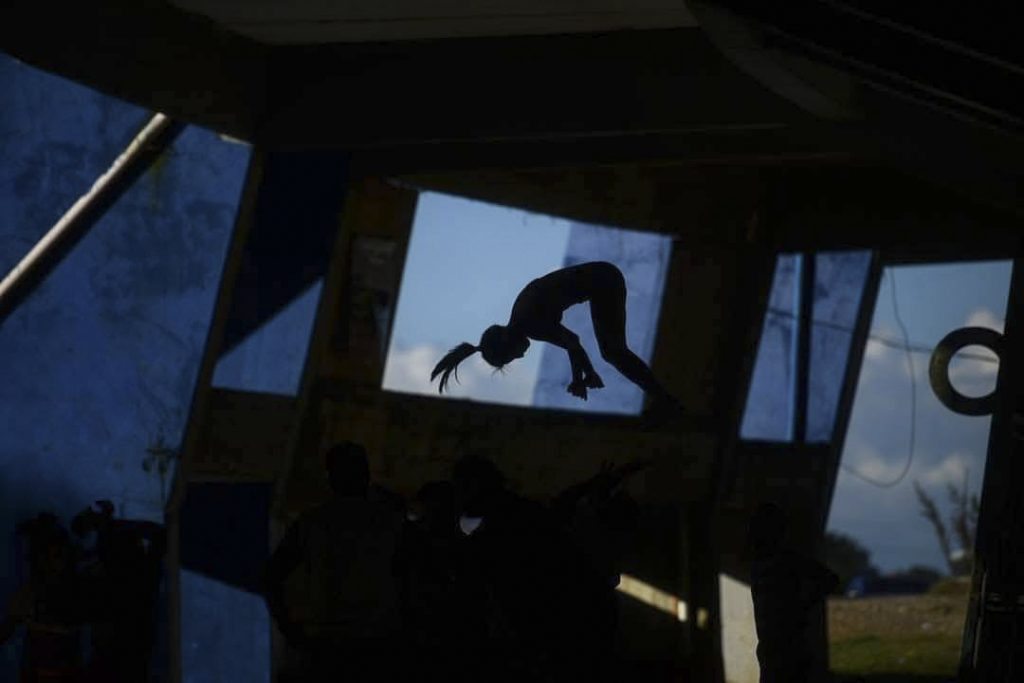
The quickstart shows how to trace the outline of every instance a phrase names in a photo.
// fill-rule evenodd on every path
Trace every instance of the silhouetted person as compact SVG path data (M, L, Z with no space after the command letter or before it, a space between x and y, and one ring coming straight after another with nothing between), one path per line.
M635 504L622 487L629 478L650 465L649 461L639 460L619 467L605 464L594 477L567 488L553 499L550 506L554 515L587 562L590 570L585 579L579 581L579 588L588 594L581 607L588 628L579 632L579 649L593 652L591 678L608 679L615 666L614 648L618 619L618 602L615 590L620 580L622 554L626 545L635 533L637 520Z
M808 626L815 610L821 610L825 598L836 586L838 579L833 573L810 556L785 549L783 543L787 528L786 513L776 504L766 503L759 506L750 522L749 538L752 554L751 585L758 642L757 651L762 683L805 683L816 680L808 631Z
M89 621L92 625L92 654L89 666L89 680L110 683L128 683L147 680L155 636L157 606L163 559L166 548L166 532L162 525L146 521L115 519L113 503L104 500L76 515L72 522L72 529L80 538L95 532L95 557L87 568L89 593Z
M620 571L619 563L622 545L635 530L636 518L635 504L622 488L628 479L652 464L649 460L639 460L617 467L605 463L596 475L564 490L551 501L551 509L557 520L568 530L590 561L595 570L601 574L612 588L618 586Z
M626 284L623 274L615 265L607 262L589 262L557 270L528 283L515 300L508 324L490 326L482 335L478 346L464 342L451 350L434 368L431 375L432 381L440 375L439 390L442 394L451 375L462 361L479 351L486 362L499 369L524 355L532 339L553 344L567 351L572 371L572 380L566 391L586 401L588 389L598 389L604 386L576 334L561 324L564 311L572 305L589 302L594 331L602 357L625 377L645 391L661 409L676 406L677 402L660 384L644 361L629 349L626 336Z
M457 462L453 476L463 516L479 521L466 540L466 572L470 590L474 590L485 628L474 647L476 652L483 653L482 670L477 680L506 681L561 681L584 680L593 652L580 649L591 626L586 621L585 602L593 596L585 587L593 584L593 573L548 510L509 491L499 470L486 459L470 455Z
M81 644L82 610L80 585L75 574L73 546L67 533L52 514L44 513L19 525L18 532L28 539L29 578L15 593L4 619L0 624L0 644L6 641L21 625L26 627L20 679L22 683L79 683L83 674L83 656Z
M332 448L326 455L326 466L333 494L331 500L302 514L286 533L268 563L265 578L266 597L270 613L290 645L305 653L312 664L306 680L327 680L380 681L391 680L401 657L395 650L401 623L395 560L403 521L393 501L369 496L369 467L364 448L348 441ZM298 605L286 595L286 581L300 569L308 599Z
M479 627L472 624L470 600L460 575L464 537L459 529L454 487L450 482L436 481L424 485L418 492L413 503L415 514L403 540L403 566L405 570L405 600L407 633L415 653L417 674L428 680L464 680L459 662L467 641Z

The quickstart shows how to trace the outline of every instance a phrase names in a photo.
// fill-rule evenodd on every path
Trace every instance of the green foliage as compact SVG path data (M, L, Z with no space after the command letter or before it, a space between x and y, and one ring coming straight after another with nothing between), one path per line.
M897 573L898 576L910 579L921 580L933 585L937 582L944 578L944 575L939 571L931 567L922 565L914 565L909 568L901 571Z
M952 595L965 596L969 595L971 588L971 583L969 577L954 577L941 580L932 585L928 592L929 595Z
M922 633L909 633L904 636L889 636L881 638L872 634L832 643L830 651L830 667L836 674L901 674L934 676L941 680L947 680L958 668L960 652L960 638L953 636Z
M837 592L842 593L854 577L863 573L876 571L870 561L870 553L859 541L841 533L827 532L824 539L823 549L825 562L828 566L839 578Z

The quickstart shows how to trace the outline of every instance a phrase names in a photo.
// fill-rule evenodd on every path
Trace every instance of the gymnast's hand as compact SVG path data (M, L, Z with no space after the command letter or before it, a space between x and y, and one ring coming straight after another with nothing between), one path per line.
M574 396L583 399L585 402L587 399L587 386L584 379L578 379L571 382L567 387L567 392Z

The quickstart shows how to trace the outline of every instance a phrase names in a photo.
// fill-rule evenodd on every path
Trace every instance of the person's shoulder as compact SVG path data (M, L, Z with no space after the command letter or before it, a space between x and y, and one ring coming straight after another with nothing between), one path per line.
M330 518L336 515L338 510L338 503L337 499L331 499L319 503L304 510L295 517L289 526L289 529L298 530L302 530L321 523L326 519Z

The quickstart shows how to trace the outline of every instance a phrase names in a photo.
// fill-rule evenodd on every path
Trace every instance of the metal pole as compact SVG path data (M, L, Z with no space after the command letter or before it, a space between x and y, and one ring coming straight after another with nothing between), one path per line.
M105 173L100 176L89 190L78 199L0 283L0 325L35 288L52 271L105 212L170 144L184 126L157 112L146 124Z
M806 252L800 257L801 263L799 289L800 294L798 320L796 352L796 377L794 403L794 441L799 444L805 444L807 439L808 405L810 389L810 375L813 311L815 283L815 252Z

